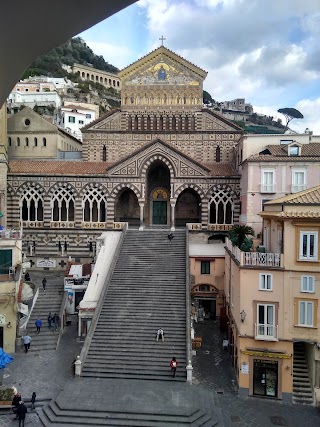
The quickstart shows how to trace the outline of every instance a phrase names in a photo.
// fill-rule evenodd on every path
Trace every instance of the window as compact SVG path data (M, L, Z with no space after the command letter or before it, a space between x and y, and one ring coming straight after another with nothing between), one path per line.
M86 119L91 119L91 114L86 114Z
M210 261L201 261L201 274L210 274Z
M299 325L302 326L313 326L313 321L314 305L313 301L299 301Z
M213 193L211 198L209 202L210 209L209 216L209 220L210 224L233 224L233 216L234 204L231 192L226 191L222 190L218 190Z
M105 193L97 188L91 188L86 191L84 196L82 204L83 210L83 222L106 222L106 206L107 206Z
M27 136L25 139L25 144L27 148L29 145L29 140Z
M11 137L8 137L9 146L11 146L12 142Z
M43 221L43 200L39 191L32 187L24 188L24 194L22 199L20 200L21 218L24 221Z
M316 261L318 257L318 253L317 249L318 243L318 233L316 232L310 232L300 231L300 242L299 259L303 261Z
M79 120L79 124L84 124L84 121L83 120Z
M38 143L37 138L36 136L34 139L34 146L37 147Z
M68 118L68 122L71 123L75 123L75 117L73 116L69 116Z
M256 337L267 338L276 338L275 314L275 304L257 304L257 320Z
M303 170L299 171L292 171L292 187L291 192L293 193L305 190L306 188L306 171L301 171Z
M74 221L74 209L75 211L74 203L73 190L65 188L58 188L54 193L51 201L52 211L52 221Z
M266 290L271 291L272 289L272 274L267 274L261 273L260 276L259 285L259 289L262 290Z
M17 137L17 146L20 146L20 137Z
M276 189L275 180L275 172L273 171L268 171L264 170L262 171L261 184L261 193L275 193Z
M308 293L313 293L315 292L314 287L314 283L315 279L314 276L301 276L301 292Z
M299 148L301 147L297 146L293 146L295 145L289 147L289 155L292 156L298 156L299 154Z

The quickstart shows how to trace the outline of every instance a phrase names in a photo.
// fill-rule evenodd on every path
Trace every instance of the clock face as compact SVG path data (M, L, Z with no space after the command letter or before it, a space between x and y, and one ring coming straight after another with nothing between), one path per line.
M153 199L167 199L167 194L165 190L161 189L158 189L153 192Z

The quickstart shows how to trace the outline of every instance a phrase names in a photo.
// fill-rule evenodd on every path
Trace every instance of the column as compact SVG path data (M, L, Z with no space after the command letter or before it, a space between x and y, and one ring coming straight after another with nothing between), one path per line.
M175 201L173 204L171 201L171 231L175 231Z
M139 231L143 231L144 227L144 203L139 203L140 209L140 222Z

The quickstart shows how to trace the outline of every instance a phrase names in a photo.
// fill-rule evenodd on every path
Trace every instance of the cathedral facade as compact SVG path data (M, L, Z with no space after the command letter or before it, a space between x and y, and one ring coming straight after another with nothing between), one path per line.
M240 220L239 189L240 177L234 167L234 151L242 135L242 129L217 114L202 107L203 81L208 73L163 46L160 47L118 73L121 83L121 109L114 110L83 128L82 161L34 160L29 159L9 161L7 200L7 224L12 227L20 225L24 228L24 251L36 266L47 265L59 269L70 255L80 261L86 261L94 256L96 238L104 229L120 229L126 221L130 227L138 227L142 230L147 227L161 226L173 230L188 223L191 229L216 232L227 231Z

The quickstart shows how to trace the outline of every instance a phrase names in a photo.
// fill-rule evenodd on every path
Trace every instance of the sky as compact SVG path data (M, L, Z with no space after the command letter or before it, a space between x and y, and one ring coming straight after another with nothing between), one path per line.
M276 112L279 108L293 107L299 110L305 117L301 120L293 120L290 127L298 132L304 132L307 127L320 136L320 0L141 0L79 35L95 53L104 57L107 62L121 69L160 46L160 36L165 36L164 46L180 55L208 72L203 88L215 99L220 102L237 98L245 98L247 102L252 104L255 112L284 119L282 115Z

